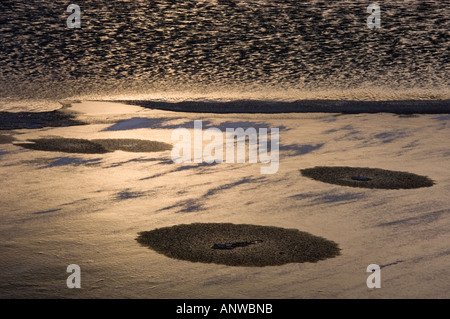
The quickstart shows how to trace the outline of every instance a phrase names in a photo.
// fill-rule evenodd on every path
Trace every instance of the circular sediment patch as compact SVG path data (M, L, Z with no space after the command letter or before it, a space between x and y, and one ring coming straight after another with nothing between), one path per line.
M302 175L322 182L344 186L367 188L390 189L410 189L426 187L430 187L434 185L434 182L426 176L422 176L407 172L393 171L375 168L349 167L333 167L322 166L300 170Z
M70 153L99 154L111 152L118 150L130 152L158 152L172 149L172 145L165 143L153 141L133 139L99 139L91 140L68 138L43 138L39 139L33 139L28 142L18 143L14 144L29 149L45 151L63 152Z
M171 258L195 262L222 264L233 266L259 267L281 265L289 263L295 263L314 262L338 256L340 251L337 244L324 238L315 236L295 229L287 229L270 226L263 226L242 224L220 223L194 223L156 229L151 231L140 232L136 240L141 244Z

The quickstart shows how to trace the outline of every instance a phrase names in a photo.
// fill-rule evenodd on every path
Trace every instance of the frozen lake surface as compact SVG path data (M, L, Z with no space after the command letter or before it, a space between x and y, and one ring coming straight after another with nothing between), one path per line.
M185 127L192 132L194 120L202 120L211 127L255 127L280 128L280 162L277 174L265 175L260 174L261 163L223 164L208 165L204 163L174 164L169 151L154 153L135 153L118 151L104 154L74 154L29 150L10 143L0 144L0 219L0 298L413 298L449 298L449 238L450 148L448 115L427 115L401 116L387 113L350 115L328 114L201 114L179 113L115 104L112 112L111 104L98 102L73 103L72 110L79 111L77 118L89 125L5 131L19 141L47 137L60 137L86 139L125 138L154 140L173 144L171 135L174 128ZM139 232L167 226L192 223L233 223L293 228L337 242L342 255L314 263L292 263L280 266L256 267L240 267L182 261L164 256L138 244L135 239ZM367 167L408 172L426 176L435 181L435 185L427 188L396 190L354 188L323 183L302 176L299 170L317 166L338 166ZM381 289L368 289L366 267L371 264L381 265ZM68 289L66 267L77 263L81 268L81 289Z

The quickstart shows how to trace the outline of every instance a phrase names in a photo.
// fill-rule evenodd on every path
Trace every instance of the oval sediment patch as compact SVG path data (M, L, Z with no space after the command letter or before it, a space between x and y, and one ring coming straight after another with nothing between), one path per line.
M334 167L320 166L317 167L300 170L302 175L318 181L344 186L367 188L392 189L411 189L425 187L430 187L434 185L434 181L425 176L422 176L407 172L393 171L375 168L349 167Z
M281 265L289 263L295 263L314 262L338 256L341 252L337 244L324 238L315 236L295 229L287 229L270 226L263 226L243 224L219 223L193 223L161 228L150 231L140 232L136 239L140 244L166 256L172 258L194 262L211 263L238 266L257 267ZM227 245L234 246L229 249L217 249L218 245Z
M101 154L120 150L130 152L156 152L170 150L172 149L172 145L166 143L153 141L134 139L98 139L92 140L68 138L43 138L39 139L34 139L27 142L16 142L15 145L34 150L48 151L72 153L97 154Z

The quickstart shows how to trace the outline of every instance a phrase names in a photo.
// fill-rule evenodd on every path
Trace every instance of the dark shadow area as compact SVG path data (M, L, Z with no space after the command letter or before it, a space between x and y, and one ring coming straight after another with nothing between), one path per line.
M115 195L115 199L120 201L123 200L133 199L145 196L145 193L141 192L133 192L128 190L124 190L124 191L119 192Z
M57 212L62 210L60 209L53 209L49 210L36 212L32 213L38 215L44 214L47 214Z
M155 229L156 230L140 232L136 239L140 244L166 256L172 258L194 262L222 264L232 266L258 267L282 265L290 263L316 262L341 255L337 244L324 238L315 236L295 229L286 229L277 227L242 224L220 223L195 223ZM233 249L216 249L227 246Z
M179 166L171 171L172 172L177 172L187 170L202 168L207 168L212 167L218 164L219 163L214 162L212 163L201 162L203 163L198 163L187 165L177 165ZM201 174L201 172L199 172L195 174ZM164 162L160 164L165 164ZM173 160L172 163L170 164L173 164Z
M337 128L329 129L323 132L323 134L329 134L339 132L346 131L353 132L357 130L351 125L346 125L339 128Z
M327 130L323 132L325 134L338 133L336 137L333 139L336 141L340 141L344 140L346 141L351 140L356 141L360 141L365 139L363 132L354 128L354 127L350 125L347 125L340 128Z
M101 164L101 158L91 159L85 159L74 157L59 157L51 160L51 162L45 166L41 167L44 168L48 168L64 166L93 166Z
M262 122L244 121L227 121L218 124L214 126L205 126L205 130L206 129L210 127L216 127L220 129L221 131L226 132L227 129L234 129L241 128L245 130L249 128L254 128L257 130L266 128L269 131L266 133L270 134L271 125L267 123ZM287 126L278 126L276 127L280 130L287 130Z
M251 178L245 177L235 182L226 184L213 188L209 189L207 192L197 199L193 199L183 200L173 205L165 207L158 211L163 211L172 209L176 208L178 213L185 213L194 212L202 210L205 210L203 201L207 199L208 197L213 196L220 192L245 184L249 184L253 183L258 184L265 180L265 177L255 178ZM177 170L173 170L168 173L170 173ZM195 174L202 174L201 172ZM152 177L157 177L161 175L159 175ZM148 177L144 179L149 179Z
M448 121L450 120L450 115L442 115L440 116L439 116L435 118L433 118L434 120L447 122Z
M380 265L380 269L390 266L398 264L404 262L403 260L397 260L397 261L390 263L382 265Z
M279 150L282 151L288 151L290 156L295 156L304 155L319 149L323 147L324 143L320 143L322 144L310 145L306 145L292 144L279 146Z
M159 210L159 211L163 211L172 209L177 208L177 213L186 213L197 212L205 209L202 204L199 200L189 199L188 200L184 200L177 203L173 205L165 207Z
M222 191L234 188L235 187L240 185L254 183L258 183L266 179L263 177L257 178L253 178L245 177L240 180L232 183L227 184L214 188L211 189L206 193L202 196L202 198L206 198L207 197L212 196Z
M182 165L176 164L171 160L162 160L157 164L168 165L175 165L175 168L167 171L158 173L153 175L141 178L140 177L141 182L143 180L147 180L151 179L172 173L183 171L193 170L195 175L207 174L209 171L208 169L218 164L214 162L209 164L210 163L202 162L203 163L186 164Z
M137 105L148 108L172 111L196 113L343 113L348 114L371 113L417 114L445 114L450 113L450 100L424 100L398 101L363 101L341 100L300 100L291 102L258 100L237 100L231 102L209 101L194 101L172 102L146 101L119 101L126 104Z
M382 143L390 143L398 139L407 137L408 135L405 131L401 130L395 130L397 131L382 132L384 133L375 134L373 137L382 141Z
M435 211L424 214L420 216L411 217L397 220L389 222L379 224L378 227L397 226L412 226L422 224L426 224L437 221L440 218L444 215L450 213L450 209L446 209L446 210Z
M8 144L12 143L15 139L13 136L9 135L4 135L0 134L0 144Z
M107 168L118 167L128 164L133 163L141 163L158 162L159 165L160 163L160 159L154 158L133 158L135 159L126 160L128 161L118 162L112 163L111 165L107 166Z
M140 129L144 128L159 129L174 129L181 128L194 129L194 122L193 120L178 124L172 124L170 123L180 118L157 118L159 119L152 118L136 117L130 119L118 121L117 123L103 130L104 131L116 131ZM241 128L245 130L249 128L256 128L254 129L266 128L270 131L270 127L269 123L248 121L227 121L214 125L210 120L202 120L202 129L217 128L224 132L228 129L234 129ZM282 126L278 129L286 129L286 126Z
M367 188L392 189L411 189L425 187L430 187L434 185L433 181L427 177L418 175L411 173L372 168L346 167L317 167L313 168L305 169L300 170L302 175L322 182L344 186Z
M313 205L324 204L329 204L340 205L349 203L361 200L361 199L365 198L365 193L336 192L328 192L326 193L320 193L298 194L290 197L299 200L306 200L304 199L310 200L308 205L313 204Z
M85 123L75 119L75 116L67 112L55 110L56 111L42 112L0 112L0 130L27 129L37 129L45 127L57 127L64 126L85 125Z
M170 122L179 119L177 118L159 118L155 119L138 117L133 118L119 121L115 124L103 130L104 131L117 131L139 129L145 128L160 129L175 129L181 126L177 125L167 124Z

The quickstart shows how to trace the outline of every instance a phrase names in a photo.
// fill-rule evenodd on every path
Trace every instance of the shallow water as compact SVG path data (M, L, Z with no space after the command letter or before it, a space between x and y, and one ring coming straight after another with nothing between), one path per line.
M196 99L277 99L288 100L311 99L390 100L407 99L449 99L449 1L391 1L381 4L381 29L371 29L365 24L369 15L366 11L369 1L325 1L313 0L255 1L231 0L209 1L73 1L81 7L81 29L67 28L67 1L8 1L0 3L0 108L7 109L22 108L48 109L61 99L112 99L116 98L172 100L180 101Z

